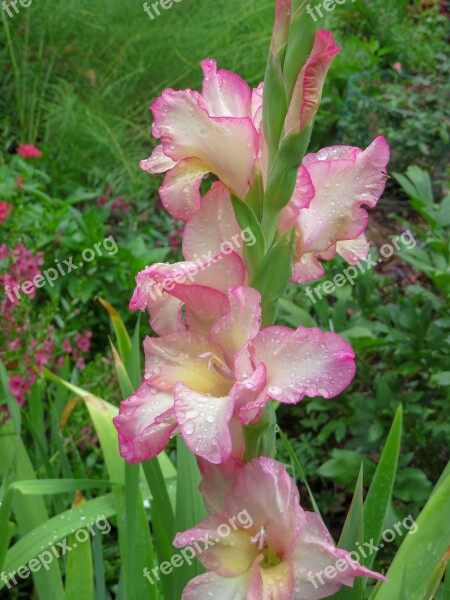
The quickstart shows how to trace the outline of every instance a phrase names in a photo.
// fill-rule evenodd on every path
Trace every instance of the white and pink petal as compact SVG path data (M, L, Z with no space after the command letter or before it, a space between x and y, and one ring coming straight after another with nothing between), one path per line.
M276 565L260 567L260 560L256 560L250 576L247 597L248 600L291 600L294 586L294 570L292 565L288 560L283 560Z
M361 207L365 205L374 208L384 189L386 180L386 168L389 158L389 147L384 138L379 137L363 152L357 148L341 147L326 148L315 154L306 156L304 163L311 177L316 193L308 208L300 210L297 224L302 240L303 253L314 252L323 252L338 241L353 240L363 234L368 220L367 212Z
M254 365L265 364L267 372L264 394L273 399L288 404L299 402L305 395L311 397L320 396L331 399L345 389L353 379L355 373L354 350L345 340L335 333L325 333L316 328L306 328L301 326L295 331L285 327L273 326L263 330L249 343L248 352Z
M253 521L252 532L260 537L255 543L256 548L262 536L262 541L270 540L278 555L283 555L291 551L295 546L295 542L304 520L303 511L300 507L298 490L294 481L289 476L284 465L272 459L262 457L251 460L239 470L236 476L236 482L228 494L226 501L226 515L236 515L245 510L249 513Z
M212 571L225 578L240 576L248 572L259 552L256 546L251 540L251 533L246 529L241 529L230 526L230 517L222 513L216 513L208 517L191 529L176 535L173 545L177 547L184 547L188 546L192 548L201 562L208 570Z
M318 515L314 513L305 512L306 522L297 539L296 547L289 558L294 567L295 577L293 600L318 600L337 592L345 585L352 587L355 577L364 576L384 580L383 576L378 573L368 570L355 561L347 551L336 548L325 526ZM330 574L330 578L325 575L325 571Z
M192 452L214 464L220 464L230 457L232 450L232 439L229 425L234 411L234 404L231 396L215 397L208 393L200 393L192 390L181 383L175 385L175 402L174 406L176 419L185 443Z
M229 71L223 70L217 70L217 64L215 60L210 59L206 59L201 62L204 77L201 95L207 106L209 115L213 117L234 117L238 118L251 116L251 109L252 95L248 84L239 76Z
M130 463L137 463L157 456L166 446L169 440L176 430L176 424L174 414L174 399L173 394L161 392L151 385L144 381L132 396L121 403L119 414L112 420L118 432L120 455Z
M278 224L278 228L281 234L295 226L296 221L301 209L308 208L315 195L315 189L308 171L305 166L301 165L298 171L297 176L296 183L292 197L288 204L281 211Z
M211 331L211 337L216 343L222 347L225 358L226 357L228 364L232 365L233 359L236 354L241 348L245 344L255 335L259 332L261 319L261 297L259 292L255 289L244 286L236 286L229 289L228 298L228 306L227 311L221 319L216 322Z
M205 600L205 598L213 598L216 600L246 600L247 596L246 593L248 582L249 574L245 574L239 577L221 577L213 572L209 572L196 577L190 581L183 591L182 596L182 600Z
M214 367L216 359L220 359L220 348L216 346L205 336L188 331L168 335L160 338L147 337L144 342L144 349L146 358L145 367L145 379L152 385L163 391L172 391L177 383L182 383L191 389L201 393L210 393L219 397L227 395L231 385Z
M338 241L336 245L336 250L339 255L351 265L354 265L363 260L367 259L370 249L370 245L364 233L353 240Z
M144 160L140 161L140 168L152 174L161 173L165 172L175 167L177 163L167 156L164 153L162 145L158 145L154 150L149 158Z
M241 230L236 220L232 205L229 190L221 183L216 181L202 199L200 209L187 221L183 237L183 254L186 260L195 260L206 256L210 253L215 256L221 253L225 246L230 247L242 257L242 242Z
M162 185L159 190L161 200L168 213L175 218L185 222L197 212L201 205L201 200L200 187L204 176L209 172L209 168L200 160L196 158L185 158L177 163L166 175Z
M258 135L250 117L211 117L208 112L208 106L199 93L189 90L178 92L170 89L164 91L151 107L154 117L153 135L161 140L165 155L177 161L189 158L197 158L228 187L241 198L245 195L253 176L254 163L258 152Z

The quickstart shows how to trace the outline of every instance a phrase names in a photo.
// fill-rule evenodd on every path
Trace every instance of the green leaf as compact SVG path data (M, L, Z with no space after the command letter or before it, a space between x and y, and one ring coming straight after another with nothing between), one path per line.
M110 487L112 483L108 480L76 479L41 479L37 480L27 480L14 482L10 486L11 489L19 492L24 495L50 495L74 492L79 490L96 489L104 487Z
M9 378L6 370L4 366L2 361L0 361L0 381L2 385L3 395L6 400L8 408L14 427L15 433L19 438L21 431L21 414L20 409L18 403L16 399L11 392L9 386Z
M251 246L248 242L244 246L244 256L247 269L250 277L256 272L265 254L265 243L263 234L258 220L252 209L247 203L232 195L232 202L235 215L242 232L252 232Z
M283 443L290 456L294 466L297 471L300 478L306 487L314 510L321 518L323 520L319 509L314 497L313 493L307 481L305 474L297 457L289 441L283 432L278 427L278 432Z
M66 571L65 591L64 600L78 600L81 598L84 600L94 600L94 577L92 561L92 554L89 530L85 529L83 536L87 536L86 541L79 542L73 533L68 540L68 545L72 550L68 555Z
M131 347L132 349L131 341L125 326L120 316L110 303L100 297L97 297L98 300L107 311L111 319L116 334L119 352L123 362L127 365L131 352Z
M339 548L352 552L357 552L359 555L358 546L363 546L364 540L364 525L363 502L363 464L361 463L360 471L352 501L338 545ZM336 594L330 597L333 600L362 600L363 596L363 578L357 577L354 582L353 588L345 586Z
M448 562L447 564L445 576L444 587L444 592L443 596L444 600L446 600L450 599L450 563Z
M111 340L110 342L112 350L115 367L117 374L122 395L124 399L130 396L135 392L135 388L132 384L127 371L122 360L117 351Z
M130 470L139 471L139 467L125 467L125 461L120 457L117 432L111 419L117 414L117 409L101 399L61 379L46 369L43 370L44 375L49 379L65 386L83 399L88 410L98 436L111 482L121 484L113 487L119 533L119 543L122 561L122 568L126 598L142 600L156 597L157 592L156 588L149 588L148 583L143 576L143 570L153 564L153 551L148 523L143 504L142 493L130 484L131 489L125 489L126 475L128 481L135 481L136 474L131 475ZM134 510L129 509L129 495L135 497ZM131 538L129 532L136 534Z
M376 594L371 597L377 600L423 600L427 590L434 579L435 571L448 547L450 536L450 513L448 509L448 499L450 495L450 475L447 475L444 481L440 481L439 486L433 493L416 521L416 528L409 530L386 575L388 582L383 582Z
M276 421L275 406L273 402L268 402L265 407L261 416L255 424L244 426L243 430L245 445L245 463L259 456L266 456L274 459L276 452Z
M265 256L260 265L256 274L250 285L255 288L260 292L262 299L262 325L265 326L271 325L275 322L279 299L283 294L292 274L292 259L294 244L294 232L289 231L279 238Z
M348 450L343 450L336 448L331 451L331 458L319 467L318 472L321 476L331 479L337 483L345 485L349 485L356 476L363 460L365 478L368 479L372 477L375 470L374 464L368 459L357 452Z
M202 497L198 488L201 478L195 456L187 448L181 436L177 436L177 471L178 475L175 526L176 532L182 532L193 527L201 521L207 516ZM186 562L175 571L174 583L175 587L174 592L176 598L180 598L183 589L192 578L203 572L200 562L197 560L190 565Z
M300 325L307 327L317 327L317 323L313 317L304 309L298 306L293 302L289 300L284 298L279 298L279 304L283 311L289 314L289 321L291 326L296 328Z
M75 508L70 509L42 523L20 539L8 552L4 566L4 572L11 573L17 570L20 566L24 565L48 548L50 543L54 545L68 536L75 530L81 529L95 522L100 518L108 519L115 515L115 507L112 494L107 495L89 501ZM58 600L63 597L63 589L61 584L59 595L51 596ZM50 569L59 567L56 559L49 565ZM48 589L39 596L46 599L50 597ZM44 569L34 574L35 578L42 573L50 573ZM5 586L4 582L0 581L0 589Z
M141 371L141 353L140 330L140 319L141 315L139 315L132 338L132 345L128 363L125 366L134 389L137 389L141 381L142 376Z
M11 561L11 557L15 554L17 546L27 548L27 542L34 533L35 529L42 527L46 528L48 521L48 513L44 500L40 497L29 497L9 491L3 501L6 505L3 511L3 506L0 515L2 528L8 516L10 507L12 507L21 537L19 541L7 551L3 568L6 573L11 573L27 563L31 556L26 560L20 559L16 562ZM34 469L22 440L13 434L11 422L7 422L5 426L0 429L0 476L5 479L12 466L15 480L30 480L35 478ZM48 598L52 600L58 600L63 597L63 586L58 563L55 561L50 565L48 570L43 569L33 574L33 580L40 598ZM2 538L0 546L4 554L5 544ZM7 524L6 529L2 529L1 539L5 530L11 532ZM0 590L6 584L0 579ZM4 538L9 538L9 532ZM46 530L47 537L50 530Z
M428 598L433 599L438 589L446 571L447 567L449 563L450 553L450 549L449 547L439 561L436 567L433 572L431 577L427 584L427 587L425 592L423 598L428 599ZM448 600L450 596L444 594L444 600Z
M364 504L364 525L365 541L369 542L373 540L374 545L378 547L389 506L391 502L392 495L397 469L402 433L402 419L403 415L402 406L400 405L394 418L392 426L382 453ZM372 554L365 559L364 563L367 568L371 568L375 559L376 554Z
M252 184L244 199L244 203L250 207L259 223L259 219L260 219L262 215L264 196L264 184L263 177L261 173L257 173L254 177Z
M151 508L151 515L153 527L153 531L158 559L160 564L165 561L170 562L173 555L173 549L172 542L174 538L175 532L174 516L172 503L158 460L156 458L143 462L142 465L152 497ZM165 597L170 598L174 597L174 575L170 574L162 577L162 585Z
M279 144L288 107L286 96L282 70L279 57L274 57L270 52L265 75L263 94L263 121L264 133L268 148L269 160L269 166L278 149Z
M287 137L281 143L268 174L262 221L262 229L264 233L267 248L271 247L276 232L278 220L280 212L288 203L292 197L297 179L297 172L305 154L311 137L312 127L308 126L299 133Z

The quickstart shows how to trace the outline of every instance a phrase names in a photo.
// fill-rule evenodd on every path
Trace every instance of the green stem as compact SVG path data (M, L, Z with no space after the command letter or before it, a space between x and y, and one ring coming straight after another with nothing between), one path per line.
M274 458L276 453L276 416L274 406L271 400L266 406L260 420L255 424L243 428L244 432L244 437L246 449L245 460L247 462L256 457L263 456Z

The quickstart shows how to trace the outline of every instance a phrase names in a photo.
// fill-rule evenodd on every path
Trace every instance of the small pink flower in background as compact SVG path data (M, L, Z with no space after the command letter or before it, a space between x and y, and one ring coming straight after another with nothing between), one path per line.
M24 404L25 400L26 383L22 375L12 375L9 379L9 387L11 392L15 397L20 407Z
M397 62L393 65L393 69L399 73L401 73L403 69L402 64L403 63Z
M6 202L2 201L0 201L0 226L10 215L11 211L14 207L12 205Z
M72 351L72 348L70 344L70 342L68 338L65 338L62 344L62 349L65 353L69 353L69 355Z
M8 347L10 351L13 351L22 346L22 339L20 338L18 338L9 342L8 343Z
M24 159L27 159L38 158L42 157L42 153L36 146L32 145L19 145L16 150L16 153L20 154Z
M44 263L42 251L34 255L32 251L28 250L21 243L12 249L4 244L0 246L0 260L7 260L6 272L0 274L0 285L7 293L0 300L0 314L10 321L12 320L11 312L14 305L18 304L19 300L13 291L15 287L19 286L25 281L32 281L35 276L40 275L40 266ZM35 296L36 290L33 288L29 296L32 300Z
M81 436L78 442L78 446L81 450L89 446L93 446L98 443L99 439L95 431L92 426L88 426L81 429Z
M119 196L112 202L111 209L112 212L120 212L127 213L130 211L131 207L129 203L124 196Z
M82 333L78 333L76 334L74 339L75 343L82 352L88 352L90 348L91 341L92 335L92 331L88 331L83 334Z
M110 209L111 213L116 213L121 212L126 213L130 211L131 207L124 196L119 196L112 201ZM108 203L111 199L113 189L108 185L103 196L97 197L97 206L101 207Z
M352 559L349 552L336 548L323 522L316 513L307 512L302 509L296 484L289 476L284 466L273 459L261 457L253 460L235 471L234 478L220 511L214 511L203 521L186 532L177 534L173 543L178 548L189 546L195 553L197 541L202 551L196 555L208 572L192 579L183 591L182 600L203 600L207 598L229 598L235 600L254 600L267 599L288 600L316 600L327 597L340 590L344 585L352 587L356 577L370 577L385 581L383 576L367 569ZM218 542L210 547L203 549L202 543L207 537ZM220 535L225 527L229 535Z
M46 352L42 350L35 352L35 357L34 357L37 368L41 371L43 366L47 364L47 363L51 357Z

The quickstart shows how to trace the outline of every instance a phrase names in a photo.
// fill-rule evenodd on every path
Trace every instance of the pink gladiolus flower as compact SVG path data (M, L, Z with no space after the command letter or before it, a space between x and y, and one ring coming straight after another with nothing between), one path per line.
M183 591L182 600L201 600L208 598L243 600L275 599L280 600L317 600L331 595L341 589L344 585L352 587L355 577L371 577L385 581L383 576L362 566L352 558L349 552L336 548L327 529L317 514L304 511L299 504L299 494L295 483L289 476L284 466L271 458L255 458L235 473L235 480L226 496L223 509L213 513L192 529L176 535L174 545L180 548L188 546L193 550L208 572L193 579ZM215 540L209 547L205 547L204 539ZM204 551L198 553L198 547Z
M12 205L3 201L0 201L0 225L8 218L10 214L13 207Z
M311 53L302 69L296 82L285 122L285 136L299 132L304 128L311 124L318 110L323 87L328 70L334 58L342 48L337 46L331 33L322 29L317 32Z
M201 64L204 74L204 80L201 94L192 90L178 91L168 89L150 106L154 116L153 135L161 141L148 160L141 161L141 168L151 173L168 172L159 193L164 206L173 217L185 221L196 212L200 205L200 184L205 174L212 172L232 191L239 197L244 196L252 180L259 151L259 134L252 121L252 93L248 85L238 76L228 71L218 70L215 61L206 58Z
M197 455L215 464L220 464L232 455L232 440L230 425L233 417L245 425L255 423L260 417L267 402L271 399L290 404L297 403L305 396L334 397L347 387L355 374L354 353L350 345L338 335L300 327L294 331L285 327L270 327L260 330L260 294L252 288L239 286L231 288L227 300L227 308L216 311L214 294L205 305L200 334L195 317L193 330L178 331L160 338L147 337L144 344L146 361L144 381L135 394L121 404L119 416L114 419L119 434L120 454L130 462L141 462L161 452L172 435L179 430L189 448ZM211 323L210 314L224 313L215 322ZM198 289L193 295L200 295Z
M39 158L42 157L42 153L36 146L32 145L19 145L16 150L16 152L22 156L25 159Z
M369 216L362 206L374 207L383 192L387 178L386 169L389 159L389 147L384 137L379 137L364 151L356 147L338 146L326 148L306 156L300 169L293 197L282 213L279 225L282 232L296 226L296 245L294 259L293 281L303 283L316 279L325 273L319 259L328 260L334 257L337 251L349 264L355 264L368 256L369 246L364 234Z
M225 313L227 305L227 294L230 287L243 284L246 274L243 260L238 252L222 253L219 246L220 226L212 221L210 231L205 222L205 211L199 211L185 236L183 246L186 255L194 260L172 264L159 263L148 267L137 275L136 282L137 286L130 303L131 310L148 308L151 318L151 324L155 332L161 335L184 331L186 327L182 315L182 307L186 306L186 320L189 327L196 327L197 331L208 331L214 322ZM207 211L227 202L227 197L220 195L205 206ZM215 187L208 195L214 195L219 188ZM227 215L232 208L229 202ZM220 183L220 189L224 190Z

